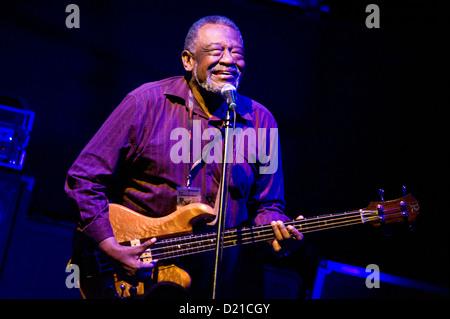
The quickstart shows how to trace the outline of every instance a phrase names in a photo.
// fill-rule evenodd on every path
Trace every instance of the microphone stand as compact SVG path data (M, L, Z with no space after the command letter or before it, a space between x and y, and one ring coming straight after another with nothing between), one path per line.
M223 248L223 237L225 221L225 216L227 211L228 185L228 164L227 166L229 138L231 123L231 110L235 110L236 104L232 102L227 110L224 124L225 132L224 146L222 166L222 174L220 187L219 192L220 192L219 197L218 222L216 241L215 267L214 270L213 286L212 299L216 299L217 294L216 290L218 290L217 280L221 271L221 267ZM233 151L231 149L231 154Z

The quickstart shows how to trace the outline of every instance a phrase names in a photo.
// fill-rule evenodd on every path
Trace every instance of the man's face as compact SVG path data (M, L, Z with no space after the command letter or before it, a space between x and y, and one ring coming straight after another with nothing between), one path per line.
M236 30L227 26L218 24L205 24L198 32L198 39L195 51L193 53L194 59L193 76L199 85L206 90L215 93L220 93L221 88L226 84L232 84L237 88L242 74L245 67L243 43L239 34Z

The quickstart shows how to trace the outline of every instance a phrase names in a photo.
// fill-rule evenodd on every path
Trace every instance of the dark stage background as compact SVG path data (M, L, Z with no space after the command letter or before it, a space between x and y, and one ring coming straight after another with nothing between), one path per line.
M372 201L379 200L378 189L385 189L385 200L402 197L402 184L419 200L422 212L413 234L394 229L393 236L386 237L380 232L362 226L306 235L306 247L276 266L298 271L309 285L314 279L314 259L322 257L358 265L377 264L383 272L448 287L449 250L447 193L448 142L443 139L447 116L442 112L448 104L441 72L448 57L444 55L444 21L448 15L441 2L372 1L380 6L380 29L370 29L365 26L367 1L322 1L330 10L308 9L266 1L235 0L223 1L78 1L16 1L0 5L0 90L2 94L25 98L36 115L26 158L26 170L35 179L26 216L44 226L55 225L70 231L74 219L63 189L66 172L84 146L127 93L144 83L183 74L180 56L185 35L193 22L205 15L220 14L232 18L241 29L246 51L246 73L238 91L266 105L279 122L288 215L294 219L299 213L308 216L364 208ZM38 267L42 260L51 256L70 256L70 238L64 235L60 250L48 251L49 247L37 241L33 247L33 267ZM80 9L80 29L66 29L66 5L76 3ZM46 280L60 280L61 298L66 292L63 262ZM40 296L55 297L44 286L40 286ZM23 267L7 260L5 268ZM23 291L8 296L36 296Z

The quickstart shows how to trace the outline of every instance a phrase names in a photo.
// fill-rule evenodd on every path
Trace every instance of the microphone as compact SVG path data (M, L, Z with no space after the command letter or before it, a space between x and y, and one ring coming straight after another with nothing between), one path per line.
M229 84L225 84L222 88L221 90L221 94L222 96L225 100L229 107L232 111L235 111L236 106L236 89L233 85Z

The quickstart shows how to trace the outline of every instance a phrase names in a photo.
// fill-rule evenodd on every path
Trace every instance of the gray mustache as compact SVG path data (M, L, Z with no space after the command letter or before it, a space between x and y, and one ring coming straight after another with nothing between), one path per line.
M226 68L218 67L214 67L214 68L209 71L212 72L216 72L218 71L227 72L240 74L241 72L236 68Z

